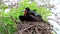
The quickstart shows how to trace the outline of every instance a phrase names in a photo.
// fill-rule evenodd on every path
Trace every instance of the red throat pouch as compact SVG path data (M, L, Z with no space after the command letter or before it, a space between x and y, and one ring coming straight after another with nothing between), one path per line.
M27 12L25 9L24 16L26 16Z

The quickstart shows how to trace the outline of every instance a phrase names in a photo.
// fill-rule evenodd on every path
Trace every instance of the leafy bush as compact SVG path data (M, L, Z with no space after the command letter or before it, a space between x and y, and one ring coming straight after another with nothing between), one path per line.
M14 21L10 18L9 13L5 13L5 10L9 7L5 6L2 8L1 6L2 11L0 13L0 34L14 34L14 33L16 29L16 23L14 23Z

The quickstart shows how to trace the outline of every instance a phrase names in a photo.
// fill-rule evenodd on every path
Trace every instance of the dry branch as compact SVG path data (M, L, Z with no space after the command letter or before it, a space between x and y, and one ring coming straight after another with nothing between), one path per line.
M35 27L35 29L37 33L38 34L40 34L37 27Z
M30 26L29 27L22 30L21 28L21 32L22 32L34 26L32 25Z

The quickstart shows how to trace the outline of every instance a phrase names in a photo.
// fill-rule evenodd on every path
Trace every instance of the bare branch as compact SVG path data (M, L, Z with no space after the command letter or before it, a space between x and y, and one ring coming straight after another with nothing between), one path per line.
M35 29L37 33L38 34L40 34L36 26Z
M11 16L10 17L17 25L18 22Z

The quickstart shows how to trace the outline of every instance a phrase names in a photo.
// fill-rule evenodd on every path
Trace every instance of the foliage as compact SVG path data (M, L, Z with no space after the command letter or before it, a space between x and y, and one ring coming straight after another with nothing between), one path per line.
M19 12L23 12L21 11L23 10L27 7L28 7L32 10L36 9L37 11L36 12L40 14L45 22L46 20L47 22L47 16L50 16L51 14L49 10L46 9L48 8L42 7L37 7L37 3L35 2L30 3L26 2L29 0L27 0L23 2L20 2L18 10L19 9L20 9Z
M11 8L11 10L7 13L5 13L5 9L6 9L9 7L5 6L3 8L0 6L1 9L3 9L0 13L0 30L1 34L13 34L15 32L16 28L16 23L12 20L10 16L12 16L14 20L15 19L18 23L19 17L18 19L19 15L25 15L23 13L25 12L23 12L26 7L28 7L32 10L36 9L37 11L36 12L40 14L45 21L47 21L47 18L46 17L50 15L50 11L49 11L44 7L39 7L38 9L37 4L36 2L29 3L28 4L29 0L24 0L24 2L20 2L19 4L19 8Z
M43 20L47 22L48 21L47 17L51 15L50 11L48 10L46 9L48 8L42 7L41 7L36 11L42 16Z
M9 7L5 5L2 7L0 4L0 9L2 9L2 11L0 13L0 31L1 33L0 34L13 34L14 33L16 29L16 25L12 19L10 18L8 13L5 13L5 10Z
M13 17L15 17L16 19L20 19L18 18L19 15L23 15L24 12L23 12L26 7L29 7L32 10L36 9L37 11L36 12L39 13L42 16L43 20L47 21L47 16L51 15L51 14L49 10L47 10L47 8L44 7L37 7L37 3L36 2L31 2L30 4L28 0L24 0L24 2L21 2L19 3L19 8L16 9L16 8L11 9L11 11L9 13L14 16ZM14 15L13 15L14 14Z

